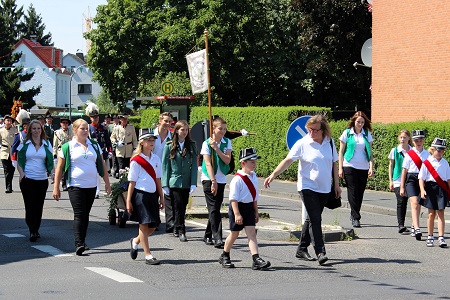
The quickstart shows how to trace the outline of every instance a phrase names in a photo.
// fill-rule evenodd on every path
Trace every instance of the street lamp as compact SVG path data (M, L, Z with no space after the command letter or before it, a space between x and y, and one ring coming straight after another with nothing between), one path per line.
M79 68L83 67L87 67L86 63L81 65L75 68L75 71L72 71L71 75L70 76L70 87L69 104L69 120L72 121L71 119L72 113L72 80L74 75L77 71Z

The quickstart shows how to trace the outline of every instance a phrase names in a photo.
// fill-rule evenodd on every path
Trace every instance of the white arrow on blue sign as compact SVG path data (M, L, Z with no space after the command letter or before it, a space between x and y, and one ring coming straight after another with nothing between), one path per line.
M310 116L302 116L293 121L289 127L286 136L286 142L289 149L291 149L294 144L300 139L309 133L306 127L306 122L312 117Z

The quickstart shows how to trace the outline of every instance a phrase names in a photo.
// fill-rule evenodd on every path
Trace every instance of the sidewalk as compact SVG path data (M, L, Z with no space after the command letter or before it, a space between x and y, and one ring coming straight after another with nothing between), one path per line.
M263 214L257 226L258 234L258 238L269 240L295 240L299 238L300 234L300 229L299 224L292 224L292 219L288 220L284 219L271 220L270 213L260 208L260 215ZM394 192L383 192L366 190L361 210L363 212L375 213L390 216L396 216L396 198ZM301 208L301 201L297 189L296 182L276 180L271 183L269 188L264 188L264 178L258 178L260 197L268 196L283 199L289 199L294 201L292 207ZM201 182L198 182L198 187L194 194L191 208L186 211L192 225L201 226L206 226L207 211L204 200ZM340 226L335 226L323 224L323 228L324 238L327 242L347 239L355 235L353 228L344 228ZM227 195L229 191L229 183L234 175L228 175L225 191L224 207L222 211L222 216L227 219L228 207ZM351 209L347 200L347 189L342 187L342 207L338 210L347 209ZM426 224L424 219L427 219L427 209L422 209L421 214L422 224ZM447 220L450 220L450 210L446 210L445 215ZM411 218L410 206L408 203L407 218ZM334 211L325 209L324 214L329 214ZM224 229L228 227L224 219ZM301 218L301 211L298 217Z

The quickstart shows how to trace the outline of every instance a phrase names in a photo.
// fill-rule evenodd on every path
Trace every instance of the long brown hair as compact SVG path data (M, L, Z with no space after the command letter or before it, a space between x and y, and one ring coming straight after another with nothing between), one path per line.
M364 129L370 131L368 132L372 132L372 129L371 122L365 114L365 113L361 111L357 111L350 119L349 124L348 122L347 128L353 128L355 127L355 123L357 118L362 117L365 121L363 128Z
M179 143L178 145L179 137L177 131L181 128L185 126L189 126L188 122L184 120L181 120L176 123L174 127L174 131L172 137L172 145L170 149L170 158L174 160L176 156L176 152L179 151ZM184 158L188 152L190 154L188 155L192 155L191 150L192 141L190 137L190 133L188 130L188 133L185 139L184 147L180 154Z
M29 140L34 144L34 142L32 138L32 125L35 124L39 124L41 128L41 131L39 145L41 145L42 141L47 139L45 131L41 123L37 120L33 120L26 126L28 126L27 129L26 138L25 136L24 142L28 141Z

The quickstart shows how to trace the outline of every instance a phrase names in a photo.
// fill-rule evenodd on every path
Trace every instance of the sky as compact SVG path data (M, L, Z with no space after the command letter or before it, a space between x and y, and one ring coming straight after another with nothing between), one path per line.
M96 8L98 5L107 4L107 0L20 0L15 0L18 7L23 6L24 15L32 2L37 14L41 15L42 21L46 25L45 33L51 32L54 46L63 50L65 54L70 53L74 54L80 50L86 55L86 42L82 35L85 30L84 16L89 17L89 11L92 18L96 15Z

